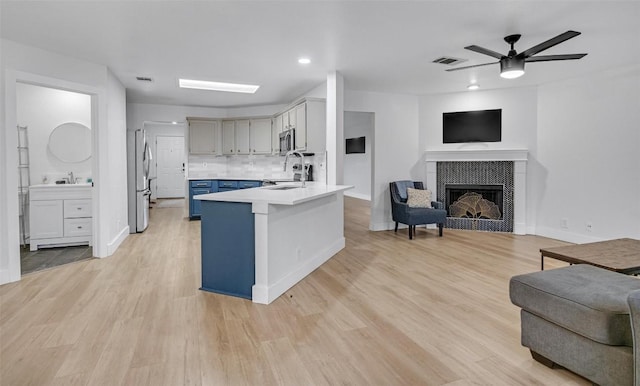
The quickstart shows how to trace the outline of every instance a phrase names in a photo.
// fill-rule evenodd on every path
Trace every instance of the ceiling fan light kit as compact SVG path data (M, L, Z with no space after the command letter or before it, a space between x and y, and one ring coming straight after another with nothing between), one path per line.
M525 74L524 67L525 60L517 57L510 58L506 57L500 60L501 71L500 74L501 77L507 79L515 79Z
M537 62L567 60L577 60L587 55L586 53L580 54L571 54L549 55L533 56L536 54L581 34L580 32L570 30L517 54L514 45L522 36L518 34L509 35L504 38L505 42L510 45L510 49L507 55L503 55L495 51L474 45L468 46L463 48L499 59L500 61L449 69L445 71L455 71L484 66L499 63L501 68L500 77L507 79L514 79L524 75L524 68L525 62Z

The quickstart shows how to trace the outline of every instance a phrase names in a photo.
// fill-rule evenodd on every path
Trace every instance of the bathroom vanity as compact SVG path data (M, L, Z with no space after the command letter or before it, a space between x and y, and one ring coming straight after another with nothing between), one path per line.
M29 186L29 222L30 250L34 251L43 247L51 247L75 245L92 245L92 184L63 184L59 185L43 184Z

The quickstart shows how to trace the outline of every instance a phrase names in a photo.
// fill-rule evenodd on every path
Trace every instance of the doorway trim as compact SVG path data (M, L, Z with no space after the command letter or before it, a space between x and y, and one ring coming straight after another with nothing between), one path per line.
M105 188L100 183L100 170L99 165L108 165L100 159L106 158L106 154L102 154L99 149L100 137L106 137L106 131L99 129L106 126L106 98L105 91L96 87L35 74L7 69L5 73L5 129L0 137L4 137L4 168L1 180L6 183L5 188L0 194L0 214L6 219L0 223L0 245L5 245L0 251L0 284L17 281L21 279L18 204L17 188L18 182L17 164L18 160L17 139L17 100L16 89L17 83L24 83L44 87L85 94L91 96L92 162L92 173L95 184L92 190L93 228L92 242L93 248L93 256L98 257L107 256L107 246L104 240L102 223L105 204L100 199ZM105 138L101 140L107 142Z

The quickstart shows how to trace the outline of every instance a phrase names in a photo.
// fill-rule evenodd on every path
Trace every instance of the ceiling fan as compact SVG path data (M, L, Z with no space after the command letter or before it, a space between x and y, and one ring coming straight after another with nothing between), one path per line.
M572 60L579 59L587 55L586 53L580 54L572 54L550 55L532 56L534 55L581 34L580 32L570 30L526 50L519 53L514 49L514 44L520 39L521 35L517 34L506 36L504 39L511 47L507 55L503 55L497 52L475 45L464 47L466 49L490 56L500 60L497 62L487 63L456 68L448 69L445 71L455 71L494 64L500 63L501 71L500 76L509 79L513 79L523 75L525 62L536 62L566 60Z

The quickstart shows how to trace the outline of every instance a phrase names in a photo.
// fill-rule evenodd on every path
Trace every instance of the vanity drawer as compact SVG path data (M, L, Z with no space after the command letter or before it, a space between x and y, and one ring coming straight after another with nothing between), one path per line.
M92 233L92 218L64 218L64 237L85 236L90 236Z
M64 218L84 218L92 216L92 201L89 199L79 199L77 200L64 200Z

